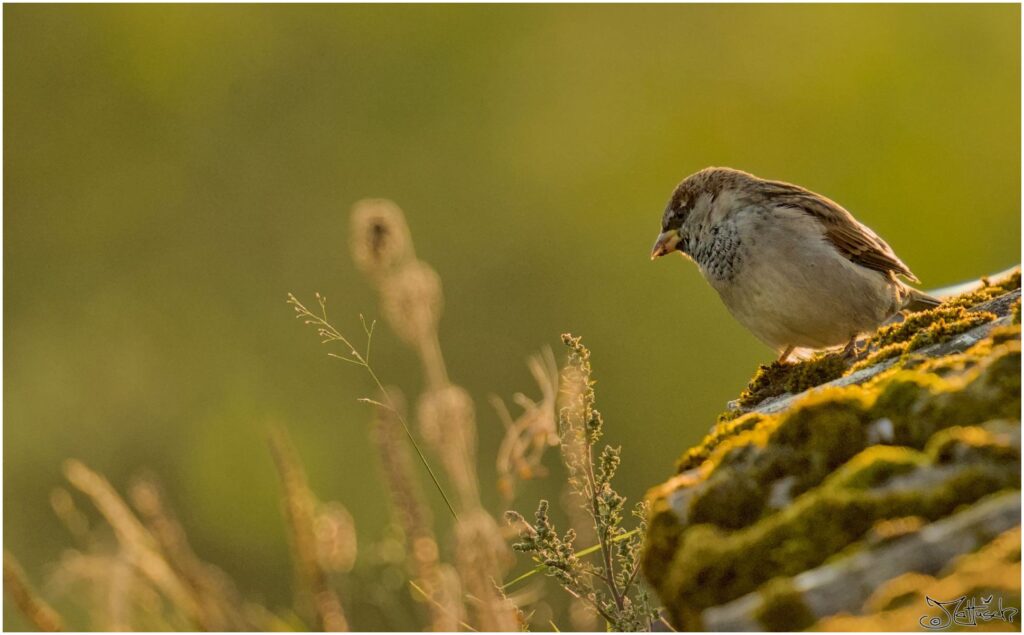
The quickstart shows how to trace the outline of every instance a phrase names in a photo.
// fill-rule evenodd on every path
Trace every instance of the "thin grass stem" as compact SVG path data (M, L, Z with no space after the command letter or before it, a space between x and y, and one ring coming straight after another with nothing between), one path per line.
M450 616L452 615L449 610L438 602L423 589L413 581L409 580L410 586L418 592L428 601ZM466 629L473 632L479 632L479 631L460 619L456 618L456 622L461 626Z
M362 398L358 401L386 408L395 414L419 458L455 520L459 520L458 514L410 429L403 415L395 406L391 398L369 362L372 339L376 321L371 321L368 327L363 314L359 315L361 325L367 337L365 354L360 354L347 338L328 321L326 310L326 298L317 292L316 297L321 310L319 315L312 312L299 301L293 294L289 293L287 303L293 306L297 318L316 328L324 344L336 341L341 343L350 349L350 357L328 352L328 356L363 367L367 372L380 392L384 395L387 404L368 398Z

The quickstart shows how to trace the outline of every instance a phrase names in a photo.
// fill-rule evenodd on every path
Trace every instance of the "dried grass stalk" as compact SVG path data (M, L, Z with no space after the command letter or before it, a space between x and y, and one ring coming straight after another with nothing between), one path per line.
M3 581L4 589L15 605L32 625L38 630L46 632L56 632L64 630L64 622L60 615L43 599L35 593L28 581L22 568L13 555L6 548L3 553Z
M179 577L161 554L156 540L135 516L107 480L78 461L70 460L65 463L65 476L74 487L88 496L113 529L123 553L144 576L191 622L203 629L211 628L196 596L186 583Z
M576 366L568 365L561 370L561 383L557 398L556 410L560 412L565 411L568 416L578 418L583 417L582 397L588 387L586 378ZM579 544L595 544L597 540L593 522L584 507L580 505L578 495L569 483L565 483L560 499L561 506L568 516L569 524L575 531ZM599 616L587 602L577 597L572 597L570 601L569 615L570 623L575 631L588 632L597 630L601 626ZM587 450L585 442L577 435L567 435L561 441L562 445L561 450L568 461L579 463Z
M432 267L421 261L412 261L391 275L384 277L380 283L381 308L384 319L405 343L418 349L423 359L428 376L432 382L445 382L444 371L440 364L439 350L435 336L443 307L443 297L440 277Z
M517 482L545 476L548 472L542 463L545 450L559 444L556 407L559 383L559 371L552 352L548 347L541 352L528 360L528 366L541 392L541 401L535 401L521 393L515 395L513 400L522 410L521 415L513 419L506 405L498 398L493 398L492 402L506 430L497 455L498 487L506 502L514 499Z
M253 630L254 626L245 616L242 610L244 603L234 584L222 570L201 560L192 549L184 529L171 508L166 504L164 495L154 478L143 476L132 485L129 492L132 503L141 516L147 528L157 541L168 562L191 589L201 605L205 623L213 630Z
M329 584L328 573L323 567L319 557L315 523L317 503L308 485L305 472L283 427L277 426L270 429L269 439L271 451L282 484L282 499L296 571L297 589L296 605L310 607L310 611L318 629L325 631L348 631L348 623L339 598Z
M77 507L70 493L62 487L58 487L52 490L50 498L51 507L58 518L67 529L76 543L81 546L86 546L91 543L89 522L87 517Z
M504 632L520 630L519 615L515 607L504 595L499 588L500 582L513 561L508 546L502 537L502 531L492 516L480 507L461 516L455 528L456 544L456 564L464 586L474 600L472 604L479 629L483 631L497 631Z
M440 388L426 392L420 398L417 409L417 416L423 436L441 460L449 479L455 487L463 509L473 509L479 505L479 490L476 469L476 432L474 404L467 391L459 386L449 384Z
M465 619L465 607L461 600L459 579L453 568L440 562L438 545L432 528L433 519L429 509L424 503L422 493L396 412L388 408L378 406L374 409L373 438L381 459L382 470L389 493L394 522L400 527L406 538L407 554L414 588L424 595L430 618L430 630L437 632L456 631ZM389 402L401 409L404 401L398 389L388 388Z
M353 258L378 289L384 321L419 355L428 387L419 399L417 411L421 432L441 460L449 480L457 488L461 511L456 523L456 564L464 590L476 599L475 610L482 630L510 630L518 628L518 612L496 588L512 560L510 548L503 542L497 523L480 504L478 476L476 470L476 423L473 403L466 390L449 382L437 332L443 305L443 295L439 275L426 263L416 259L407 225L400 209L391 202L376 200L356 203L351 222ZM389 250L384 248L381 236L392 237Z
M345 573L351 571L355 564L357 553L357 543L354 519L344 506L336 502L326 502L317 507L314 525L318 561L324 570L334 573Z

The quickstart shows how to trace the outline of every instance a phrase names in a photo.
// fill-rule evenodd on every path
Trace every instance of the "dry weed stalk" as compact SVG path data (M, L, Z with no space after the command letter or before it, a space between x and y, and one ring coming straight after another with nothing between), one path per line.
M51 492L50 499L51 507L58 518L71 535L73 539L79 546L86 547L91 545L90 527L88 519L78 508L69 492L64 487L57 487Z
M436 632L457 631L465 619L464 606L460 599L461 587L458 578L450 566L441 562L438 545L432 527L433 520L429 509L424 503L407 446L402 441L402 432L395 411L377 406L374 410L373 439L380 455L382 470L389 493L394 522L404 533L411 577L410 584L425 599L429 613L431 630ZM401 408L404 400L398 390L389 387L390 402Z
M575 365L569 364L562 369L560 390L557 401L558 412L577 419L585 415L582 407L585 393L589 388L588 379ZM593 522L586 508L579 504L579 498L571 483L566 482L560 497L560 506L567 512L569 525L576 533L577 540L582 544L596 544L597 538ZM571 597L569 613L570 623L575 631L586 632L597 631L600 625L600 615L592 609L586 601L578 597ZM561 451L563 456L574 462L580 461L587 450L585 440L576 435L567 435L562 442Z
M36 629L46 632L64 631L64 621L60 616L48 603L35 593L28 581L21 567L12 554L5 549L3 553L3 581L4 589L16 606L26 618Z
M507 503L514 498L516 485L520 481L546 476L547 472L542 463L543 455L548 448L559 444L556 416L556 407L559 385L559 372L552 351L546 347L541 353L533 356L528 361L528 367L541 392L541 401L535 401L521 393L514 395L513 400L523 411L515 420L503 401L493 396L492 402L506 430L497 455L498 483L499 489Z
M282 503L288 524L290 541L296 570L297 592L296 604L300 607L311 607L305 612L312 615L319 631L348 631L348 622L339 599L330 585L328 573L321 560L316 528L318 503L308 485L305 472L283 427L272 427L269 434L270 448L282 485Z
M418 401L417 417L422 435L440 459L450 482L455 486L462 514L456 521L456 563L466 592L474 598L475 616L482 631L518 630L518 613L497 586L511 564L511 555L496 521L481 505L476 468L476 423L473 403L465 389L450 382L439 342L438 329L443 303L440 278L430 265L416 258L407 224L401 211L393 202L379 199L368 199L356 203L352 211L351 234L353 256L357 265L375 285L379 293L382 315L393 331L418 353L426 380L426 388Z
M78 461L70 460L65 463L65 476L74 487L89 497L114 531L123 557L127 558L138 571L165 596L174 607L195 626L208 630L214 626L204 613L196 595L175 572L161 553L156 540L135 516L107 480Z
M229 630L256 630L271 622L252 619L254 605L243 602L238 596L233 584L222 571L201 561L192 551L182 529L151 479L143 479L132 488L132 498L144 522L137 516L106 479L77 461L70 460L65 463L65 475L71 485L88 497L112 530L116 542L111 545L104 526L99 525L93 530L67 490L58 487L51 495L51 505L82 550L69 549L64 553L52 579L53 586L59 592L73 585L84 584L83 595L94 628L101 630Z
M219 568L202 561L192 549L184 529L166 502L160 487L152 477L142 476L130 487L129 494L133 505L156 540L169 563L181 578L193 591L200 604L207 623L215 630L249 630L254 627L244 614L245 604L231 579Z
M620 463L620 449L606 446L595 460L594 448L603 434L603 418L596 408L591 373L590 353L578 338L565 334L562 341L571 349L569 363L564 373L565 385L574 387L573 405L562 409L559 416L559 431L562 439L563 459L569 474L569 483L590 518L598 540L597 549L576 550L577 534L571 527L563 536L558 534L549 517L549 503L541 500L531 525L517 512L507 512L508 521L519 528L521 541L513 547L518 551L534 554L549 576L555 577L568 593L591 606L615 631L634 631L649 630L658 613L651 608L647 593L637 580L640 568L640 552L647 514L642 502L633 511L639 526L631 532L622 527L625 499L610 485ZM583 558L592 551L599 553L602 561L595 565Z
M114 551L99 546L88 554L68 548L62 555L59 565L50 582L58 593L71 595L88 611L92 630L113 631L195 629L194 625L172 606L170 612L162 595L145 576L139 575L126 551L116 546ZM81 584L79 592L73 593L71 588Z

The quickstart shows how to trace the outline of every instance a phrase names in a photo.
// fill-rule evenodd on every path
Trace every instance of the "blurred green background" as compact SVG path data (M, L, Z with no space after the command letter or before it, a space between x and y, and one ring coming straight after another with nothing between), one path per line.
M439 270L446 293L441 335L451 375L477 398L482 474L489 507L500 512L492 462L502 428L486 397L536 392L523 360L541 347L571 329L592 348L609 441L624 444L621 488L634 500L671 473L674 458L703 435L759 364L774 355L734 322L693 265L676 258L648 261L664 204L677 181L706 165L727 165L803 185L837 200L886 238L929 288L960 281L1018 263L1020 238L1020 6L809 6L6 6L4 10L4 545L19 556L34 581L42 583L69 540L47 504L65 458L78 457L122 486L143 468L160 475L200 555L226 568L246 594L275 606L289 603L290 565L264 429L270 421L288 424L319 496L349 506L365 544L385 525L388 512L368 436L368 411L354 400L371 390L360 370L329 359L283 301L288 290L307 300L321 290L341 326L358 333L358 314L377 315L376 299L348 257L347 219L350 203L365 196L391 197L405 209L419 256ZM421 387L415 359L385 328L375 339L378 372L413 395ZM521 511L559 487L550 479L521 492ZM24 626L5 604L4 626Z

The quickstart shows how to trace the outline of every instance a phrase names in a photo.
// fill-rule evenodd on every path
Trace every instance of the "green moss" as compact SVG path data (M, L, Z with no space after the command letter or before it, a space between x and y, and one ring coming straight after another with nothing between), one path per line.
M988 301L1014 290L1021 288L1021 271L1019 268L997 281L991 281L986 278L982 278L983 285L980 289L954 297L945 301L942 306L968 308Z
M1011 442L1009 434L1001 433L995 423L984 426L954 427L939 431L929 441L925 450L935 463L948 464L965 461L1018 461L1021 455Z
M851 373L872 366L887 359L903 356L910 352L924 347L943 342L974 328L997 319L995 314L987 312L969 312L965 308L957 306L950 307L944 305L933 309L910 314L903 322L880 328L869 341L868 346L876 350L850 368Z
M810 388L833 380L842 376L847 366L847 359L841 352L821 353L810 360L795 363L775 362L759 367L750 383L739 397L739 405L744 408L752 407L768 398L787 393L798 393Z
M775 578L762 586L759 592L762 602L755 613L755 617L766 631L781 632L806 629L815 623L816 618L793 585L792 580L787 578Z
M717 472L714 477L708 480L700 495L695 497L689 508L689 523L711 523L726 529L738 529L753 523L761 516L766 500L764 491L760 483L732 470L724 469Z
M936 431L956 425L970 425L998 418L1018 418L1020 409L1020 342L1016 341L993 348L991 357L980 364L951 379L944 379L926 371L898 371L881 383L878 396L870 415L874 418L888 418L893 424L892 443L921 449Z
M882 347L872 352L865 358L855 363L851 368L851 372L855 372L874 365L889 359L902 356L907 351L907 347L906 343L901 342L899 343L893 343Z
M643 568L645 577L656 584L667 577L673 557L676 552L685 529L675 512L671 508L664 497L656 494L648 497L650 505L649 509L647 530L644 543ZM675 615L684 615L685 624L699 623L699 611L695 612L688 611L684 605L675 610Z
M769 437L769 444L776 446L788 446L808 455L809 464L805 466L811 472L803 474L815 483L821 481L818 475L830 472L861 450L865 445L866 399L861 390L820 391L807 397L795 408L779 419L779 423Z
M926 525L925 520L917 516L903 517L883 520L876 523L872 528L868 539L871 544L875 545L889 542L918 533Z
M899 368L926 371L940 377L945 377L951 374L960 374L971 368L976 367L980 361L991 355L993 350L999 348L1004 344L1014 342L1010 347L1019 346L1021 330L1020 325L1005 325L996 327L989 331L988 337L974 345L970 350L959 353L952 353L934 358L911 355L901 361Z
M715 426L718 426L730 422L744 415L744 411L737 409L730 409L719 414L716 418Z
M974 424L995 418L1011 418L1020 409L1020 342L1015 340L993 348L987 342L978 347L990 356L982 363L977 362L960 375L944 380L926 363L917 370L892 370L861 386L836 387L808 393L782 415L748 414L719 428L700 445L690 450L679 463L681 472L701 466L702 487L695 489L688 509L692 523L709 522L725 529L735 529L752 523L771 510L764 507L774 483L788 477L792 482L788 493L794 497L820 484L824 478L870 444L870 426L885 418L891 427L891 443L921 450L938 430L952 426ZM970 359L973 349L963 356Z
M914 590L905 590L897 594L893 594L887 597L885 604L879 606L880 610L891 610L910 605L920 606L921 600L919 593L916 589Z
M706 460L714 450L724 441L740 433L754 428L756 424L766 417L758 413L748 413L729 421L723 422L716 426L713 432L704 439L702 443L692 448L677 460L676 467L677 472L682 472L698 466Z
M866 449L844 465L842 469L832 476L832 486L850 489L869 489L883 485L894 477L912 472L928 463L928 456L904 447L878 445Z
M1017 323L996 327L991 331L989 335L992 345L998 345L1016 339L1020 339L1021 329L1020 322Z
M954 323L965 318L969 313L964 307L942 305L933 309L912 313L906 316L902 322L879 328L870 341L879 346L884 346L895 343L907 342L914 338L920 331L933 327L936 323Z
M697 611L735 599L752 591L773 575L794 575L819 565L831 555L859 539L880 519L912 515L917 515L929 520L945 517L959 507L1006 488L1019 486L1019 476L1013 470L977 463L959 471L940 484L929 484L928 489L896 488L890 491L852 490L839 487L824 487L800 498L790 507L746 529L725 533L709 525L695 525L683 532L679 546L661 579L652 578L666 604L674 609L684 606ZM678 614L675 624L687 629L693 626L684 614Z

